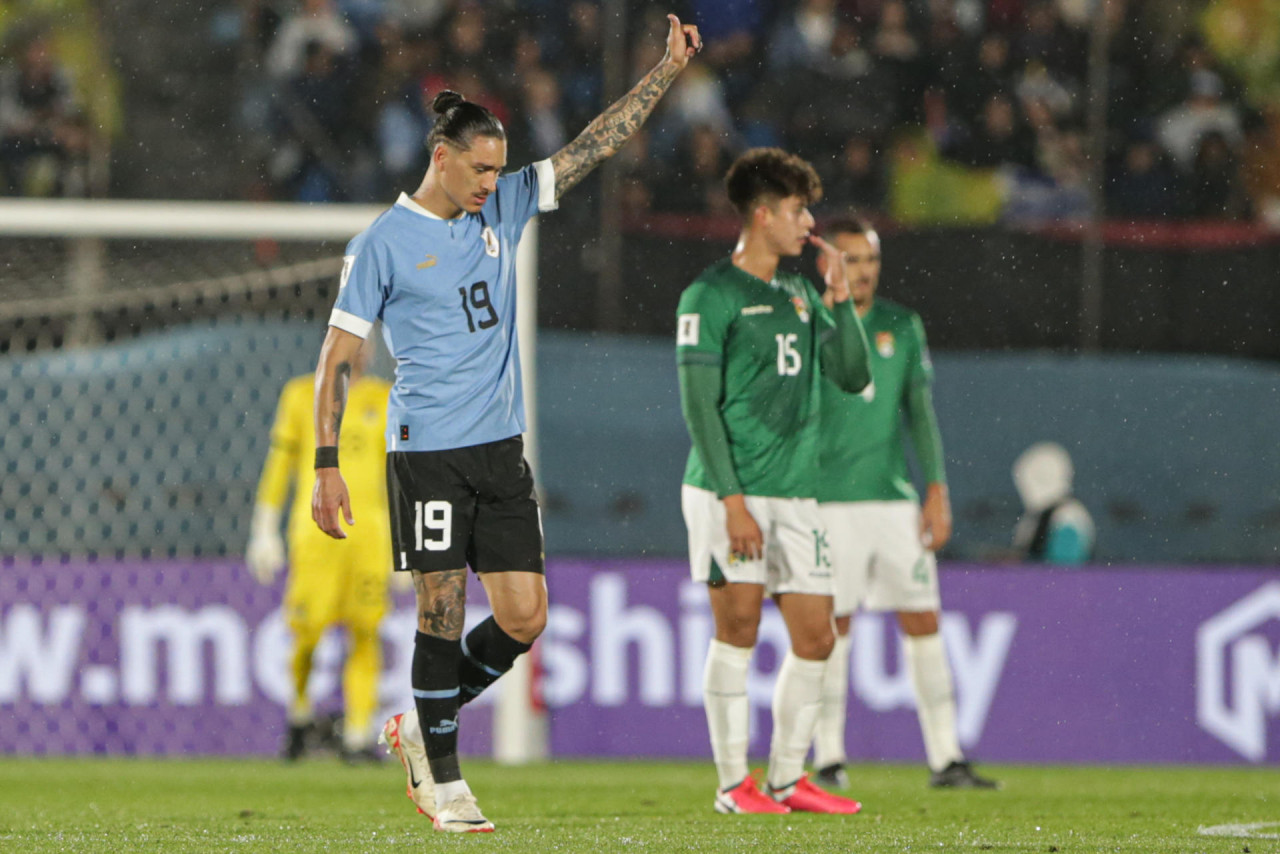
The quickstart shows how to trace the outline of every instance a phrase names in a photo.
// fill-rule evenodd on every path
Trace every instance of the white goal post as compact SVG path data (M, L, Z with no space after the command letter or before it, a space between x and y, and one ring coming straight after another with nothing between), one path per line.
M26 319L59 318L71 329L61 347L94 341L86 331L93 313L108 310L145 310L153 304L215 301L231 295L243 296L330 276L335 283L341 266L341 247L387 208L370 205L153 201L0 199L0 256L5 259L5 277L0 289L0 322L22 323ZM111 261L140 242L151 248L169 242L186 247L197 242L264 241L326 244L314 257L210 273L208 266L192 265L184 254L175 255L160 282L139 274L140 264L119 273ZM534 666L526 654L500 683L494 713L494 758L513 765L545 757L548 750L547 722L534 699ZM527 416L526 455L536 474L538 467L536 340L537 219L527 225L517 256L517 319ZM35 241L24 273L20 246ZM55 260L44 242L66 243Z

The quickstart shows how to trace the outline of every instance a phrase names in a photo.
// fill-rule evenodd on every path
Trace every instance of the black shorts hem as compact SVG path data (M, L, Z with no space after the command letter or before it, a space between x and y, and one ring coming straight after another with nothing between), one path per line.
M443 451L396 451L387 454L387 480L395 568L399 571L441 572L469 568L476 573L525 571L546 574L540 512L536 501L532 475L523 455L523 440L518 436L505 440Z

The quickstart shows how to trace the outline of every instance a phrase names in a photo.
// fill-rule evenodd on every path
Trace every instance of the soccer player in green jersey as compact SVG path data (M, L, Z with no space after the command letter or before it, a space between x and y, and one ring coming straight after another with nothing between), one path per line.
M863 222L847 221L829 225L826 233L840 254L818 256L818 269L829 277L831 264L844 267L853 302L871 345L872 384L853 396L826 382L821 400L821 445L817 492L821 515L827 531L833 565L837 640L827 665L815 743L815 764L822 784L842 788L849 784L844 770L846 698L848 693L851 615L858 607L895 612L904 637L905 661L910 673L933 787L993 788L996 784L975 774L959 747L952 678L939 630L940 599L934 553L949 540L952 524L940 436L931 396L933 371L919 314L876 295L881 265L880 243L876 232ZM921 506L907 469L905 449L909 437L927 484Z
M869 383L867 343L849 297L842 264L828 264L829 308L806 277L777 269L782 256L798 256L808 242L835 259L838 250L810 233L815 222L807 207L821 196L821 184L812 167L799 157L774 148L748 150L733 163L726 176L727 194L742 218L741 236L731 255L705 269L683 293L678 306L677 358L683 411L693 443L682 488L682 508L688 531L692 577L708 587L715 630L706 661L704 699L719 784L714 807L723 813L858 812L858 802L822 791L802 773L819 705L825 661L833 646L831 578L814 491L818 465L819 399L823 374L846 392L857 392ZM774 597L792 641L778 674L773 701L773 729L766 789L762 791L748 774L748 669L766 593Z

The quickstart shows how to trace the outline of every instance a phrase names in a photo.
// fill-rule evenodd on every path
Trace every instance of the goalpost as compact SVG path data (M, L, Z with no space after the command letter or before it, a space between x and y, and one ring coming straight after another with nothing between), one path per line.
M249 317L303 319L323 325L334 298L345 243L386 209L378 205L0 199L0 353L70 350L202 320ZM537 698L534 656L526 654L499 684L494 713L494 758L503 763L523 763L547 755L547 722ZM527 225L517 256L517 320L527 416L526 454L536 474L538 464L536 338L537 218ZM58 552L76 553L77 542L61 543L55 530L49 536Z

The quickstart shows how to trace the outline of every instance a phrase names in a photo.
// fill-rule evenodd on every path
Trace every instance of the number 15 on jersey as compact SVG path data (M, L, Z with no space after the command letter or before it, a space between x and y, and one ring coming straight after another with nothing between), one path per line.
M795 348L799 335L795 333L779 333L775 335L777 343L777 368L779 376L794 376L800 373L802 365L801 354Z

